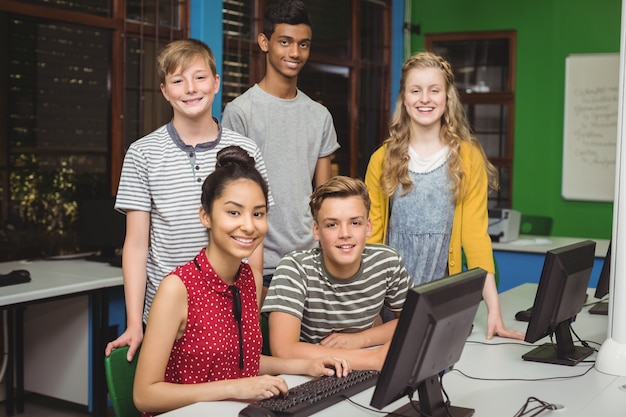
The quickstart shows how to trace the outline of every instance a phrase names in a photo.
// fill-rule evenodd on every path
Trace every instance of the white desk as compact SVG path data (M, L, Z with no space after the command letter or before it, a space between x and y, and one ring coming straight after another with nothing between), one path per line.
M502 417L513 416L524 404L528 397L534 396L544 401L562 405L562 409L542 413L541 416L570 417L596 416L609 417L623 417L626 409L626 390L619 388L626 385L626 377L618 377L601 373L592 368L584 376L574 377L585 373L594 364L582 363L574 367L527 362L522 360L521 355L532 349L533 345L499 338L489 341L485 339L486 309L481 302L473 331L455 368L472 377L486 380L471 379L455 371L445 374L442 383L450 398L452 405L476 409L474 417ZM532 306L537 284L525 284L500 294L505 323L511 328L525 332L527 323L513 321L514 312ZM241 402L224 401L198 403L163 414L164 417L183 417L204 415L237 416L240 409L247 405ZM577 318L573 326L578 335L585 340L601 343L606 339L607 317L589 314L586 307ZM380 414L362 409L347 401L343 401L316 414L316 416L380 416ZM359 404L369 406L374 387L351 398ZM306 381L307 377L285 376L290 386ZM407 399L401 399L384 410L391 411L406 403ZM548 380L536 380L557 377L571 377L566 379ZM595 359L595 353L589 359Z
M499 272L499 291L505 291L525 283L538 283L547 251L587 240L587 238L544 236L520 235L518 240L504 243L493 242L492 245ZM595 288L604 260L610 240L606 239L588 239L596 242L594 265L589 286Z
M0 287L0 308L8 311L8 328L10 345L9 352L9 363L15 362L15 366L7 366L6 381L12 381L15 376L15 391L12 383L7 383L7 396L6 403L7 415L11 416L14 412L14 401L18 413L23 412L24 376L24 310L34 304L79 296L88 296L90 305L90 317L92 336L90 356L91 370L91 396L94 416L106 416L106 398L107 394L103 360L104 346L110 336L108 332L108 310L107 289L123 285L121 269L103 263L91 262L80 259L62 260L19 261L0 263L0 273L6 273L16 269L25 269L30 272L32 280L28 283ZM72 349L78 345L75 340L67 340L66 350L60 353L63 357L72 355ZM50 352L49 359L52 363L56 359L55 353ZM67 324L62 321L52 324L61 328ZM69 378L65 375L56 375L61 378ZM85 345L79 345L83 350Z
M517 240L504 243L496 242L492 242L492 248L495 250L534 253L541 253L545 254L547 251L587 240L592 240L596 242L595 257L605 257L610 240L606 239L584 238L549 236L521 235Z

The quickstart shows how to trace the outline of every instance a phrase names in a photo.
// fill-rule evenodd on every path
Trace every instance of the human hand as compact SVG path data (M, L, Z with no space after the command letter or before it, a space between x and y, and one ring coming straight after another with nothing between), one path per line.
M506 327L500 315L495 317L488 316L487 325L487 339L490 340L495 336L519 340L524 340L525 334L520 332L509 329Z
M109 356L114 348L117 348L125 346L129 346L127 357L128 362L131 362L143 340L143 331L140 326L138 330L127 328L118 338L113 341L109 342L105 348L105 355Z
M357 349L365 347L362 336L361 338L359 333L333 333L327 337L320 342L321 346L336 348L341 349Z
M351 370L349 362L345 359L333 357L323 357L321 358L313 359L309 361L309 365L306 373L311 376L315 377L322 376L331 376L335 375L339 377L344 377L348 375Z
M280 377L269 375L261 375L255 377L243 378L235 380L238 385L238 389L235 390L235 395L234 399L246 400L253 399L270 398L280 394L287 395L288 391L288 386L284 379Z

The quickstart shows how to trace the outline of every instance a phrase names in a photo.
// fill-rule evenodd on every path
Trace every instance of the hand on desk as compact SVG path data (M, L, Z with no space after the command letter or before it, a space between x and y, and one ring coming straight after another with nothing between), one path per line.
M514 339L519 340L524 340L525 334L520 332L509 329L505 326L499 311L498 312L490 313L488 314L487 323L488 328L487 331L487 339L490 340L495 336Z
M508 329L503 322L500 305L499 297L495 280L494 274L488 272L485 282L483 292L483 299L487 308L487 339L490 340L496 335L502 337L520 340L524 339L525 335L522 333Z
M130 363L134 357L142 342L143 338L143 328L139 326L139 330L135 330L128 328L116 339L108 343L105 349L105 355L109 356L112 350L115 348L126 346L130 346L128 352L127 359Z

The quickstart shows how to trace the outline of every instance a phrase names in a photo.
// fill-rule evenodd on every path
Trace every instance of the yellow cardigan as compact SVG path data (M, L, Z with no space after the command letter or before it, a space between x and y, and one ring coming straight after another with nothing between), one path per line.
M453 220L448 260L449 274L455 274L462 271L462 247L465 253L468 268L480 267L494 274L495 270L491 242L488 232L488 215L487 200L488 188L487 175L482 155L479 149L465 141L461 143L460 154L464 170L463 186L468 188L464 198L456 203ZM372 222L372 234L367 243L385 243L389 217L389 198L382 193L380 187L380 179L382 172L382 167L386 145L382 145L371 157L367 169L365 180L368 187L371 201L370 217Z

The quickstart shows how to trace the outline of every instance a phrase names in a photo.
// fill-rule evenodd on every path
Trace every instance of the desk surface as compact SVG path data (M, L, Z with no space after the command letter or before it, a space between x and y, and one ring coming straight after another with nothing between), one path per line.
M545 253L550 250L587 240L592 240L596 242L596 247L595 256L604 258L606 254L610 240L608 239L596 239L569 237L546 236L524 235L520 235L518 239L513 241L504 243L496 242L491 243L494 250L535 253Z
M607 417L622 417L626 408L626 377L618 377L601 373L593 368L593 363L582 363L574 367L527 362L522 360L521 355L531 350L534 345L498 338L489 341L485 339L486 318L487 312L482 302L476 317L474 328L455 370L445 375L442 383L453 405L476 409L474 417L494 417L513 416L524 404L529 397L533 396L547 402L563 405L563 409L543 414L564 417L602 416ZM514 321L514 313L532 305L538 284L525 284L500 294L504 320L508 327L525 332L528 323ZM198 403L163 414L164 417L181 417L203 415L237 416L239 410L245 407L245 403L230 401ZM606 339L608 320L607 316L590 315L586 307L573 324L575 332L584 340L601 343ZM369 411L347 401L343 401L316 414L320 416L380 416L379 412ZM355 403L368 407L374 388L371 388L351 398ZM306 381L308 377L292 376L284 376L290 387ZM384 410L392 411L407 402L404 397ZM595 361L595 353L588 360Z
M16 269L25 269L29 271L31 276L31 282L0 287L0 308L21 303L48 299L60 296L70 295L102 288L113 287L123 285L122 270L104 263L89 261L82 259L61 259L59 260L48 260L16 261L0 263L0 273L4 274Z

